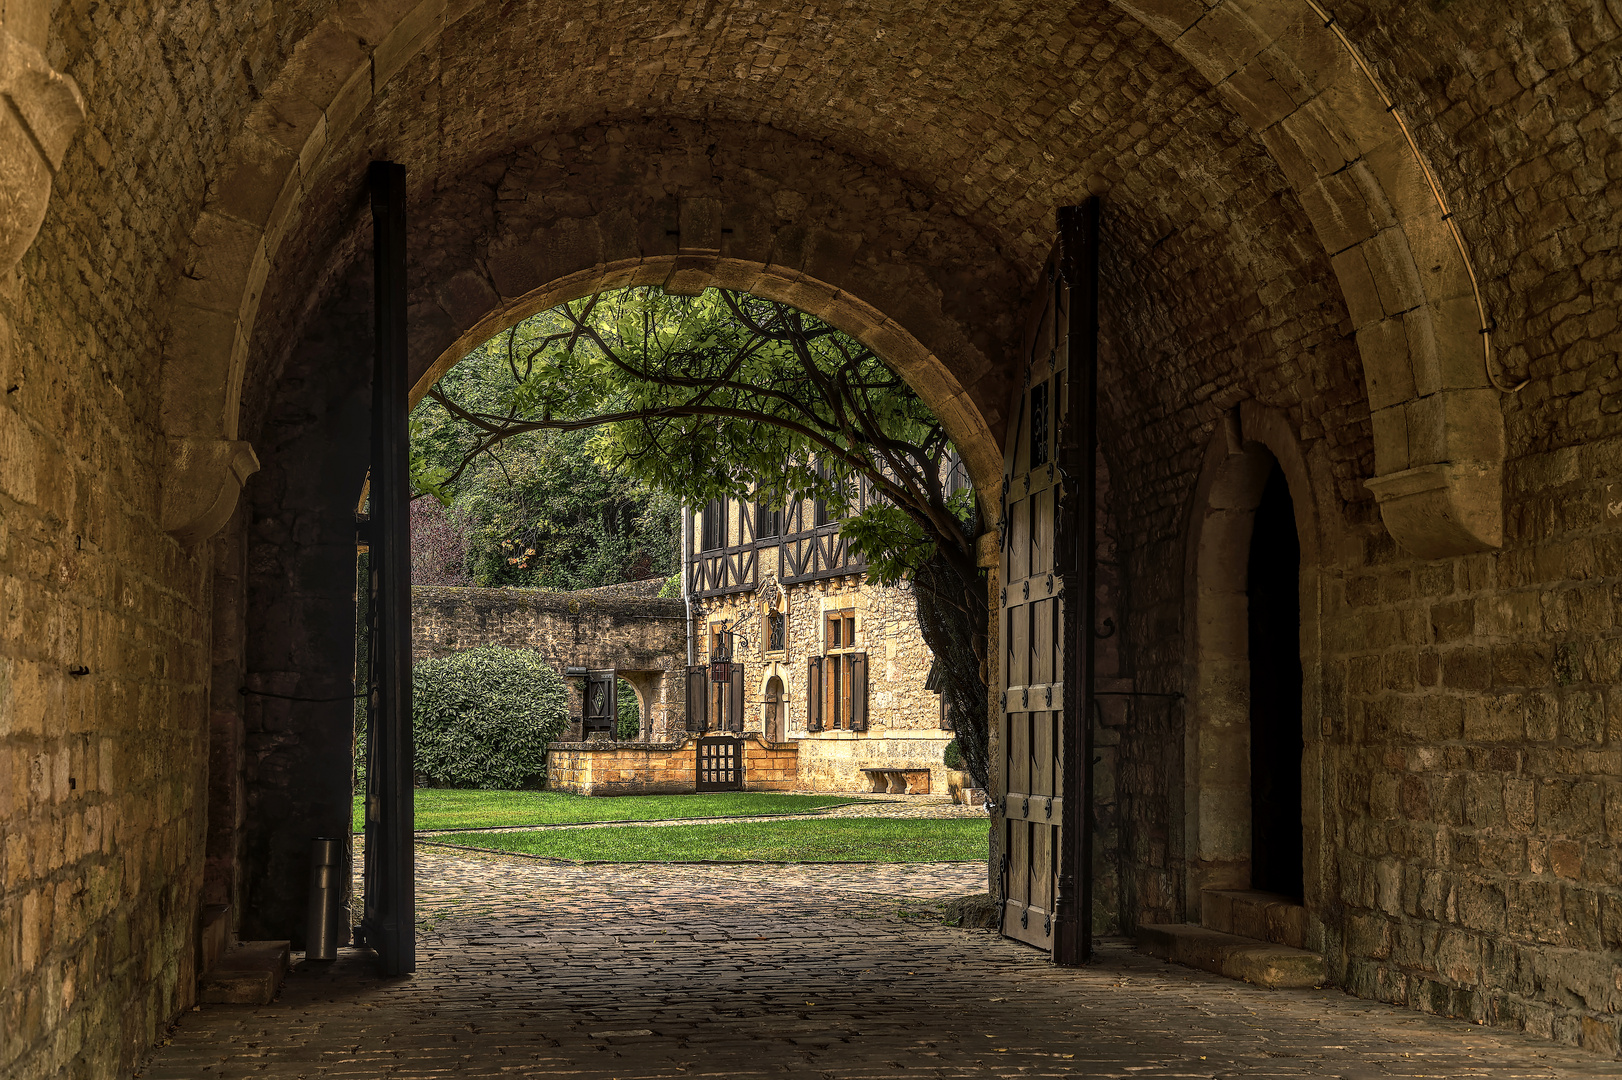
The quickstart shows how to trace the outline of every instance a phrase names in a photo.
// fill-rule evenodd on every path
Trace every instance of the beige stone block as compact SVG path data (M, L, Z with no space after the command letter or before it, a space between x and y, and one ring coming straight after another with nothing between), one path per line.
M338 141L347 136L352 126L361 114L372 103L373 93L372 62L370 57L366 57L352 72L333 96L325 111L328 139Z
M1314 162L1310 160L1295 134L1282 121L1260 131L1261 138L1270 155L1293 187L1298 191L1316 182L1321 175Z
M1331 127L1335 121L1326 111L1318 99L1314 99L1279 121L1275 129L1294 146L1296 151L1307 164L1314 177L1328 176L1340 170L1352 159Z
M387 84L399 70L428 46L442 31L444 22L445 0L423 0L404 16L373 53L374 81L374 93Z
M33 434L21 416L6 405L0 403L0 492L17 502L25 505L34 504L36 497L36 451Z
M1360 328L1385 318L1386 314L1374 276L1365 257L1365 245L1358 245L1331 257L1331 264L1336 273L1354 328Z
M1400 133L1400 129L1387 110L1386 103L1376 88L1360 69L1348 70L1324 86L1318 101L1338 119L1339 134L1347 151L1348 160L1354 160L1379 147Z
M1375 467L1376 475L1380 476L1401 471L1411 467L1407 411L1405 405L1396 405L1371 413L1371 421L1373 429L1376 462Z
M1197 0L1118 0L1115 6L1124 11L1165 40L1172 41L1205 15L1208 8Z
M1384 229L1372 239L1360 245L1385 314L1398 315L1424 303L1425 299L1414 257L1408 246L1406 234L1401 228Z
M1371 208L1355 174L1359 166L1354 165L1297 189L1299 197L1326 251L1332 256L1374 237L1379 229L1379 220L1388 216Z
M1505 444L1502 394L1491 388L1448 391L1436 396L1445 400L1443 443L1446 460L1454 462L1475 462L1498 463L1504 461Z
M1357 331L1358 348L1362 359L1370 411L1385 409L1416 397L1416 379L1410 359L1408 327L1403 320L1388 318L1365 325Z
M1256 24L1229 6L1223 5L1211 9L1172 43L1174 48L1213 85L1221 83L1257 55L1270 42L1258 32Z

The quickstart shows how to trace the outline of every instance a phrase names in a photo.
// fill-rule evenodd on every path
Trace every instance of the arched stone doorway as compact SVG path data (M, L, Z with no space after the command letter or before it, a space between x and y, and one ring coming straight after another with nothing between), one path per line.
M1186 644L1188 697L1184 733L1184 900L1189 918L1198 919L1204 890L1255 890L1276 893L1315 909L1320 886L1319 742L1316 722L1318 602L1316 517L1308 468L1283 415L1249 404L1224 416L1208 449L1188 533Z
M1272 454L1263 451L1267 472L1259 502L1253 513L1246 586L1249 705L1250 887L1300 901L1304 894L1301 827L1302 679L1299 646L1300 620L1299 586L1300 548L1288 484Z

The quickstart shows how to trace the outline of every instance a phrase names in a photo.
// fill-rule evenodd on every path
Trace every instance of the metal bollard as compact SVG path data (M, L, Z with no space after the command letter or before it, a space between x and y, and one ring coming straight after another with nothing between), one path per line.
M336 951L344 922L342 904L347 840L339 838L317 838L312 841L310 861L310 880L306 932L306 960L332 960L336 958Z

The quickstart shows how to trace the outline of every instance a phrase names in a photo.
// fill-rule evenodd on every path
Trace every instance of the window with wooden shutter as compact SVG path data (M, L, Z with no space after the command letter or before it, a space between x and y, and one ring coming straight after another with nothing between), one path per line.
M728 729L734 732L742 732L744 728L744 664L735 661L730 664L730 677L726 715Z
M819 732L823 730L822 706L822 658L811 656L808 660L807 703L807 730L811 732Z
M854 675L856 624L854 608L825 612L821 680L821 720L824 730L841 729L862 730L854 727L855 713L854 693L856 686Z
M867 655L863 653L853 653L846 657L848 672L849 726L852 731L866 731L868 727L868 670Z
M687 688L686 697L687 709L686 730L690 732L702 732L707 730L707 708L709 689L708 667L704 665L694 665L687 668Z

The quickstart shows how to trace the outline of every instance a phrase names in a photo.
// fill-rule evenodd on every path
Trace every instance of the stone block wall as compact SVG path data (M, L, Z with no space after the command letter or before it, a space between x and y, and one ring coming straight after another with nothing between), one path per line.
M548 752L548 790L595 796L668 794L689 794L695 791L697 736L680 741L657 743L631 743L602 740L577 743L553 743ZM754 733L743 736L744 791L791 791L797 789L796 745L771 743Z
M1393 216L1441 211L1351 196L1406 140L1344 146L1319 121L1384 112L1374 92L1320 96L1265 133L1279 82L1189 43L1241 40L1176 28L1206 4L1083 4L1056 16L1016 2L985 34L977 8L933 10L926 19L852 5L839 68L863 76L831 98L806 80L827 65L826 11L762 6L760 16L683 27L663 7L594 8L602 64L579 63L580 16L546 2L7 5L3 22L83 90L87 116L47 182L51 197L35 243L0 277L0 1074L120 1076L191 997L192 937L204 888L240 897L242 929L282 937L298 927L307 838L346 823L355 515L364 470L370 319L363 181L367 161L390 156L411 175L413 373L456 359L458 348L598 283L723 281L803 304L859 330L955 421L991 510L1018 328L1050 237L1053 207L1105 192L1103 441L1114 479L1130 614L1121 643L1138 689L1177 693L1190 685L1184 582L1189 515L1210 437L1240 401L1270 409L1300 443L1318 513L1308 731L1312 741L1318 939L1338 979L1411 1007L1515 1025L1615 1055L1618 805L1619 18L1613 3L1390 2L1334 5L1337 30L1360 47L1434 170L1481 284L1496 375L1519 393L1489 390L1470 303L1409 309L1405 275L1392 273L1407 246ZM1502 422L1506 445L1502 551L1420 560L1395 547L1364 482L1379 464L1370 400L1383 412L1382 451L1435 457L1437 437L1462 433L1425 422L1425 387L1397 408L1375 358L1411 356L1469 382L1489 434ZM1187 711L1195 704L1140 706L1120 726L1117 788L1126 920L1186 915ZM183 545L165 527L166 485L174 487L170 440L195 433L251 441L265 470L248 482L241 563ZM1460 316L1469 347L1428 355L1427 322ZM1214 18L1315 20L1277 5L1221 3ZM1426 277L1453 256L1445 245L1400 265ZM215 394L212 415L191 415L178 385ZM241 833L206 806L240 799ZM510 79L514 56L546 76Z
M615 668L637 692L646 738L667 739L685 731L686 606L683 600L657 597L665 579L573 591L417 586L413 588L413 658L419 660L489 644L538 651L560 674L568 667Z

